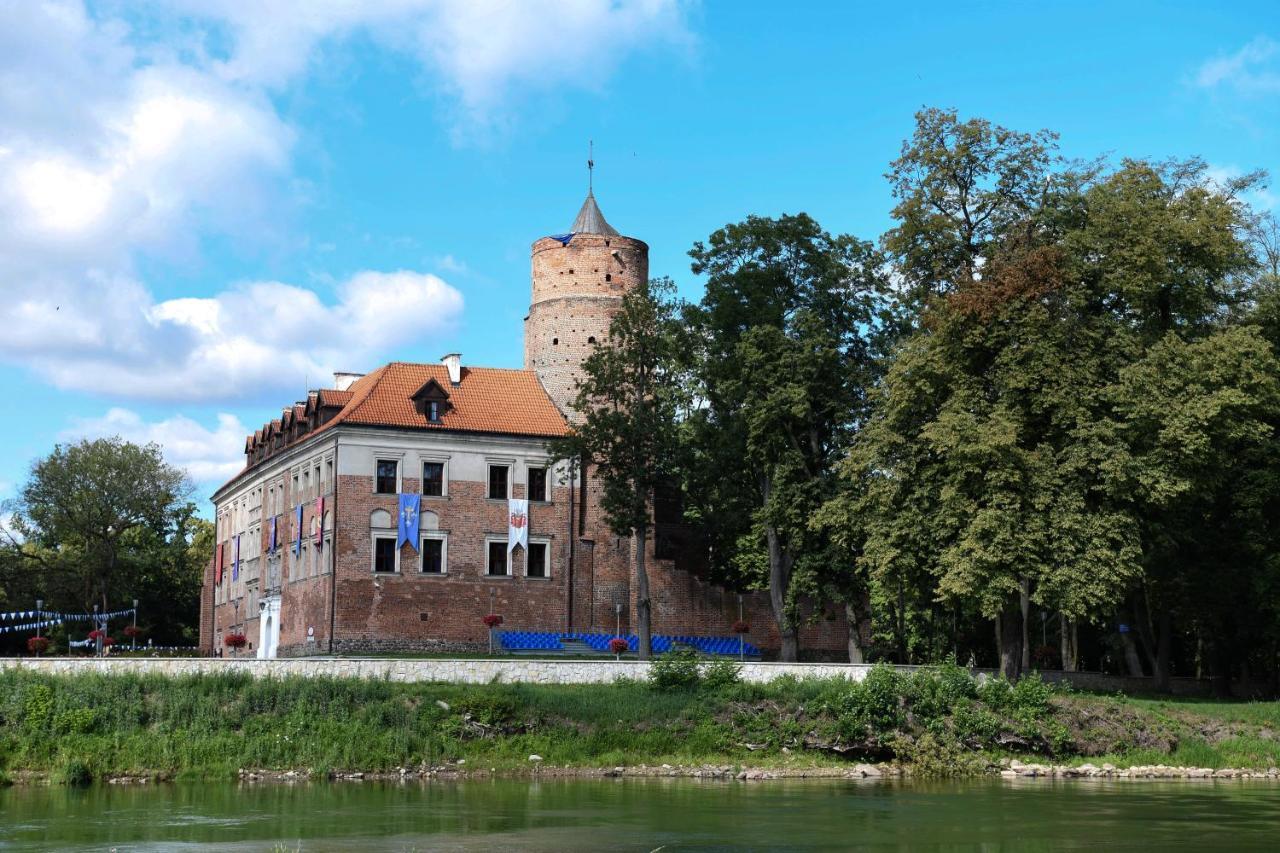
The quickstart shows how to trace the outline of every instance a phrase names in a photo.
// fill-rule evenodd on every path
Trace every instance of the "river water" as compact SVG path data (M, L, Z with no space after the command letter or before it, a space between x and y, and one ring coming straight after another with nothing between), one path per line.
M426 851L431 850L579 851L800 850L836 849L995 850L1128 849L1133 850L1280 849L1280 785L1257 782L985 781L957 783L861 782L791 780L757 783L663 779L558 780L413 783L406 786L362 783L239 786L223 785L98 786L87 789L18 786L0 791L0 850Z

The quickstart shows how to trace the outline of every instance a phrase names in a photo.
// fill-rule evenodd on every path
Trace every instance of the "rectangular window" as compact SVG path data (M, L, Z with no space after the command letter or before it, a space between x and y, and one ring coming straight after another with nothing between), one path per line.
M397 540L393 537L375 537L374 542L374 571L378 573L396 573L396 552L395 545Z
M488 498L493 499L506 500L509 496L508 484L509 480L509 465L489 465L489 481Z
M549 566L548 562L549 550L547 543L531 542L528 549L526 576L532 578L549 578Z
M446 570L444 556L444 540L439 538L424 538L422 542L421 555L422 562L421 571L425 574L444 574Z
M505 541L494 541L487 542L487 574L491 576L505 576L510 574L509 570L507 544Z
M427 462L423 464L422 494L426 496L444 496L444 462Z
M528 477L528 499L532 501L544 501L548 500L547 480L547 469L542 467L531 467L527 469Z
M375 491L380 494L397 494L397 475L398 463L394 460L376 460Z

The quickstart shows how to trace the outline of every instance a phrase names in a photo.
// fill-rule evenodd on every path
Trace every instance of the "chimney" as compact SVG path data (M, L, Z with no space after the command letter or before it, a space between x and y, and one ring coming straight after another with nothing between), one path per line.
M461 376L461 353L450 353L445 355L441 359L442 363L446 366L451 384L456 387L460 384Z
M349 389L351 385L364 376L364 373L342 372L334 372L334 389L340 391L345 391Z

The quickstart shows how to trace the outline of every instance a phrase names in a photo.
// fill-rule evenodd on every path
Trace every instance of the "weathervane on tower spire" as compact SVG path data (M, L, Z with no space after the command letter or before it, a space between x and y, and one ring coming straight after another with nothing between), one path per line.
M593 170L594 166L593 155L593 140L589 140L589 154L587 162L588 167L589 187L589 196L593 191Z

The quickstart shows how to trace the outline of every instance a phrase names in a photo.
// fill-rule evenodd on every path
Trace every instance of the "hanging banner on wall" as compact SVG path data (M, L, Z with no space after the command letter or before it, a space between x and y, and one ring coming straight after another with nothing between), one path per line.
M315 531L315 544L321 547L323 539L324 497L317 497L315 501L314 515L315 519L314 527Z
M304 508L302 504L297 504L296 511L294 529L294 547L295 557L300 557L303 541L303 520Z
M518 544L527 549L528 539L528 501L524 499L514 499L509 499L509 526L508 549L509 554Z
M417 552L420 524L420 497L417 493L409 494L403 493L399 495L397 550L407 543Z
M237 534L234 539L234 551L232 577L232 581L238 580L240 563L240 545L241 535Z
M277 516L270 517L269 530L268 553L274 553L277 548Z
M215 581L215 585L220 585L222 579L223 569L223 563L224 543L221 542L216 544L214 559Z

